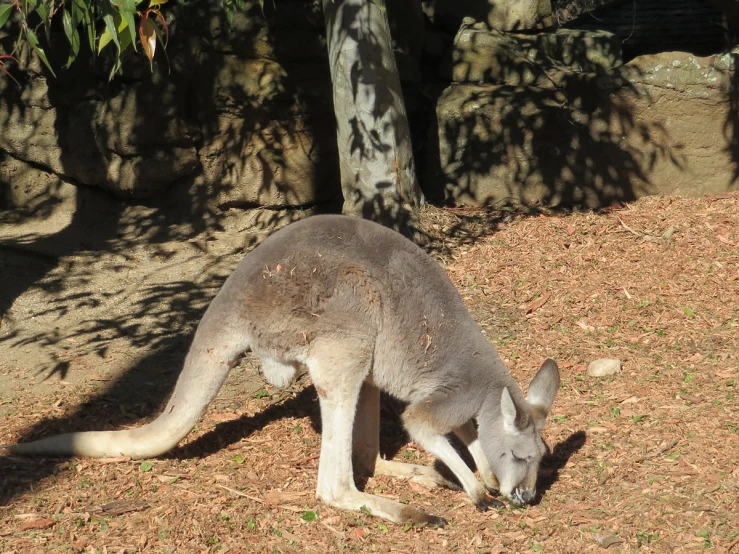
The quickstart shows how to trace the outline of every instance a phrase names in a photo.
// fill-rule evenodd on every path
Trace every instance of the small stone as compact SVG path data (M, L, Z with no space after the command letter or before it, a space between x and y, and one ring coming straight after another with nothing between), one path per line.
M622 539L616 535L595 534L594 537L598 545L602 548L606 548L623 543Z
M682 400L695 404L702 403L703 399L699 397L685 393L682 393L678 395Z
M662 239L665 241L670 241L672 237L672 236L676 230L676 226L670 226L662 235Z
M589 364L587 368L587 374L592 377L602 377L616 374L621 372L622 366L621 359L602 358L594 361Z

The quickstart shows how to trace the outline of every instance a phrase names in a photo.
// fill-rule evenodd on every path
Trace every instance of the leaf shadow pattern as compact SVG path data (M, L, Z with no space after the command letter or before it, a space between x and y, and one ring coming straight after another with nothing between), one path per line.
M413 238L418 229L417 210L421 196L410 139L410 130L403 100L403 92L392 51L387 52L391 41L386 14L381 6L368 2L324 0L323 5L328 33L329 64L332 71L334 104L338 142L349 144L349 151L339 152L339 163L344 201L343 212L376 221Z
M730 91L734 93L730 95L730 110L723 129L726 146L726 150L730 157L734 166L732 184L736 185L739 181L739 80L739 69L737 61L739 57L735 54L732 59L732 64L729 68L730 74Z
M494 31L474 27L455 52L451 69L455 82L440 94L433 130L429 133L429 161L425 183L427 196L434 202L452 204L496 205L508 203L597 208L628 201L655 191L651 176L656 167L669 166L680 172L688 166L684 145L673 138L665 124L641 116L639 107L656 102L648 88L639 84L645 78L638 66L620 66L620 49L618 41L602 39L597 45L599 58L592 62L589 52L566 35L548 39L532 50L527 50L535 40L524 37L515 39L525 47L496 42ZM478 60L484 55L488 56L483 67ZM616 64L613 68L601 58ZM581 68L575 67L577 61L585 65Z
M278 404L271 404L263 410L252 416L242 416L237 420L220 423L213 429L189 443L177 447L163 457L181 460L196 457L204 457L214 454L231 445L235 444L262 429L269 424L288 415L293 415L298 413L305 414L309 417L312 428L319 433L321 429L321 422L318 404L317 395L313 386L307 386L294 396Z
M171 391L177 376L176 370L183 361L188 341L180 337L170 340L166 346L128 369L122 377L114 382L104 391L77 406L72 414L58 418L45 419L25 430L21 440L25 441L43 436L80 430L94 430L118 428L156 414ZM34 488L35 484L58 472L63 463L58 459L44 460L9 457L0 457L0 506L6 505L16 497ZM126 406L122 411L119 406Z
M1 201L0 228L23 224L33 231L8 233L0 237L0 342L16 350L32 346L51 353L40 366L40 376L65 378L84 369L79 360L105 366L112 350L128 349L126 369L105 389L65 417L42 421L24 430L19 440L78 429L121 428L134 415L151 416L168 397L187 351L191 334L210 300L244 253L274 229L309 213L332 209L341 191L331 184L335 159L335 133L325 122L334 116L325 100L330 84L327 64L305 63L323 48L318 24L305 17L314 4L297 0L275 15L252 1L236 19L231 33L224 14L209 2L201 0L176 5L178 24L170 27L171 76L162 62L151 75L146 58L130 59L119 79L106 84L107 69L82 58L55 81L30 57L21 59L27 69L19 88L0 81L0 129L13 129L15 136L0 132L0 168ZM3 471L3 504L52 473L57 465L42 463L32 480ZM21 331L12 326L27 316L12 309L17 298L25 294L40 298L28 317L55 323ZM279 46L280 35L304 40L305 53ZM108 272L109 288L98 288L100 272ZM34 96L30 81L40 83L46 95ZM52 233L43 230L40 223L56 222ZM15 468L15 463L2 458L0 468ZM40 175L44 178L22 190ZM13 207L19 196L23 207ZM292 207L276 209L284 202Z
M99 303L112 295L111 291L74 298L64 294L65 278L52 275L63 259L80 255L93 264L111 252L122 252L123 261L113 269L122 272L137 257L128 253L145 241L153 248L148 255L164 261L175 255L166 245L174 241L193 244L193 257L207 254L208 244L227 233L239 238L231 244L232 250L249 249L272 229L313 211L331 209L340 193L329 184L335 159L335 137L323 122L332 115L325 101L330 85L327 65L305 67L322 49L319 25L307 23L304 12L312 10L313 2L290 2L290 10L264 15L257 1L248 4L231 31L222 11L202 0L177 6L176 24L171 25L171 76L159 64L151 76L145 57L129 60L120 78L106 85L105 59L98 63L82 58L54 81L25 49L21 53L21 88L0 80L0 97L6 109L0 111L0 128L13 130L13 137L0 145L0 180L5 211L0 212L0 226L48 220L67 209L72 219L57 232L16 234L0 240L10 271L0 274L0 315L6 316L16 297L34 286L59 295L59 305L46 307L64 317L64 301L77 308ZM189 303L202 308L205 301L184 282L172 282L168 288L153 284L134 304L131 319L147 315L158 317L152 307L169 299L173 315ZM114 318L88 321L81 337L96 336L107 328L119 335L136 336L137 347L152 343L133 325ZM281 36L298 33L307 53L279 46ZM244 214L240 210L283 203L293 208ZM55 344L64 333L50 334L23 339ZM75 284L83 286L93 280L95 271L81 271ZM317 193L294 185L302 176L307 183L319 182ZM224 257L208 256L220 279L229 272L218 268ZM46 175L46 182L34 184L30 192L17 190L40 175ZM286 155L298 156L297 163L286 163ZM163 326L175 328L178 322L166 319ZM112 198L100 189L114 190L118 198ZM21 196L21 207L13 206L14 196ZM46 93L39 99L32 84ZM53 35L52 42L63 41L63 36Z

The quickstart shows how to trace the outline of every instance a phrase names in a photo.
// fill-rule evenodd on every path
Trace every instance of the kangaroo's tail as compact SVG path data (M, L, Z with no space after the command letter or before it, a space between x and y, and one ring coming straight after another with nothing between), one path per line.
M11 454L31 456L61 456L74 455L90 457L110 457L129 456L134 459L154 457L171 449L193 429L204 410L217 393L237 357L249 347L243 326L230 321L223 309L227 307L222 295L217 295L199 325L174 391L163 413L154 421L142 427L128 430L93 432L76 432L54 436L27 443L0 446Z

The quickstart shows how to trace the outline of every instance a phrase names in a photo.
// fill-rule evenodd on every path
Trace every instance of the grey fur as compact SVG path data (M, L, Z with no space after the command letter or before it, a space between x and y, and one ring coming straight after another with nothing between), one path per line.
M212 302L199 325L174 392L164 412L153 422L135 430L73 433L6 447L12 454L148 458L172 449L195 425L205 408L217 393L236 357L249 348L260 357L265 378L276 386L287 386L299 365L307 366L319 396L324 427L316 495L332 506L354 510L364 508L391 521L446 523L443 519L397 502L357 491L353 478L355 470L383 473L413 479L430 486L449 483L432 469L378 459L379 393L381 389L408 403L402 419L412 438L448 465L479 509L496 504L484 490L498 488L503 495L520 505L534 498L536 478L545 447L539 434L560 384L556 363L548 359L530 385L528 401L476 324L443 269L416 246L398 234L370 221L340 216L315 216L290 225L269 237L239 264ZM473 454L485 488L464 463L444 435L455 431Z

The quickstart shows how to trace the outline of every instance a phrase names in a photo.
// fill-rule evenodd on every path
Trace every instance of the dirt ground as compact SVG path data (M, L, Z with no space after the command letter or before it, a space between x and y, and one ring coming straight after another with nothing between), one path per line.
M552 450L541 469L539 502L527 508L477 512L462 493L378 477L361 480L365 490L419 506L450 521L444 529L393 525L363 514L335 511L314 499L320 424L314 391L306 377L282 392L263 383L253 359L247 356L231 373L222 392L195 429L175 451L153 460L44 460L0 457L0 553L73 552L463 552L739 552L739 193L697 199L651 198L601 213L531 213L428 209L423 216L433 254L441 260L471 311L524 389L546 356L559 362L563 381L544 435ZM241 218L230 218L215 231L159 234L121 223L115 237L73 236L65 231L71 223L62 217L42 220L0 218L0 331L0 444L63 431L131 427L156 414L174 382L198 318L222 281L257 237ZM383 408L383 449L387 457L432 465L431 457L404 437L391 402ZM621 374L599 378L586 374L589 361L614 357L624 362Z

